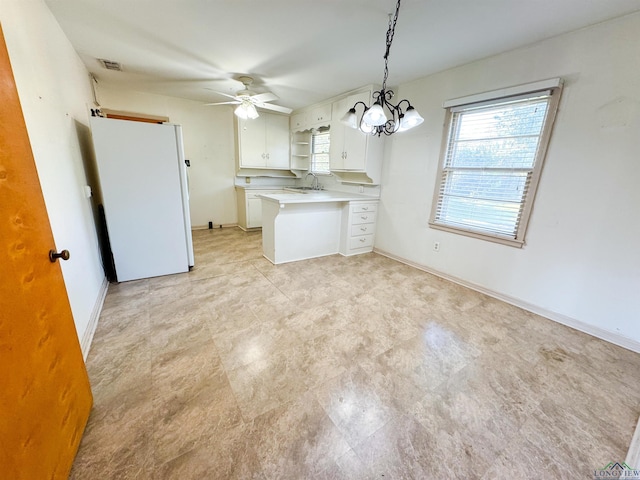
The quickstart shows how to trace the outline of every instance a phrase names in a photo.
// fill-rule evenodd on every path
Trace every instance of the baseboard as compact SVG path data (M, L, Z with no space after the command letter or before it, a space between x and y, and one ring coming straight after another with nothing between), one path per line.
M107 292L109 283L105 276L101 286L85 332L81 341L81 348L84 360L87 360L93 337L97 328L99 318Z
M527 302L483 287L447 274L406 259L402 258L378 248L374 248L374 252L418 269L487 295L562 324L634 352L640 353L640 342L634 340L624 336L580 321L562 314L545 309Z
M213 229L215 229L236 227L240 226L236 223L233 223L229 224L213 224ZM209 229L208 225L192 225L191 228L193 230L207 230Z
M633 437L625 460L625 463L630 466L634 469L640 469L640 418L636 426L635 432Z

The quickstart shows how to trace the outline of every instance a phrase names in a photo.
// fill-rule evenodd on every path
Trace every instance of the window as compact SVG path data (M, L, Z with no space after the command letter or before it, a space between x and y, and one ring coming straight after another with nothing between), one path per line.
M311 140L311 162L309 171L313 173L324 174L330 174L330 160L329 156L330 138L329 128L322 128L317 130L313 130Z
M438 174L435 196L430 222L432 227L516 246L522 245L558 103L562 84L559 78L525 86L499 91L500 97L496 98L494 92L446 102L448 123ZM547 87L523 93L522 90L535 87Z

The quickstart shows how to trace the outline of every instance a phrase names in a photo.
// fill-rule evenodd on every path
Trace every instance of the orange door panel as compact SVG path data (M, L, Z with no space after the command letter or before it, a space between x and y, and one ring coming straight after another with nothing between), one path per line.
M0 28L0 423L0 477L14 480L67 479L92 405L92 395L59 263L50 261L49 252L55 246L4 39Z

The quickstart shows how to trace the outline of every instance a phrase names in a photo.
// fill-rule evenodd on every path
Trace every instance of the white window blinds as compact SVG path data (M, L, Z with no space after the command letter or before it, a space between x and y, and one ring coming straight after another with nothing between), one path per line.
M330 159L329 155L330 139L330 134L328 130L323 129L318 131L314 131L312 135L312 142L311 159L310 172L315 173L326 174L330 174Z
M510 240L522 244L524 231L523 219L530 209L530 205L546 147L547 134L545 128L550 115L550 103L554 90L547 90L518 96L458 106L450 108L450 121L445 151L441 162L435 202L431 222L432 226L442 226Z

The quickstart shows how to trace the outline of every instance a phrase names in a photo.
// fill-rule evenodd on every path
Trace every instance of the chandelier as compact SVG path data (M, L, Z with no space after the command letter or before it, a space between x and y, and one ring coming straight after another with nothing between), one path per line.
M384 57L384 74L382 88L378 91L373 92L374 103L369 108L364 102L359 101L346 113L341 122L352 128L360 130L365 133L380 136L381 134L390 135L397 132L402 132L421 124L424 120L406 98L394 105L391 100L395 93L386 87L388 72L388 59L397 21L400 4L400 0L398 0L394 15L389 14L389 24L386 36L386 49ZM360 104L365 108L359 122L357 118L356 109Z

